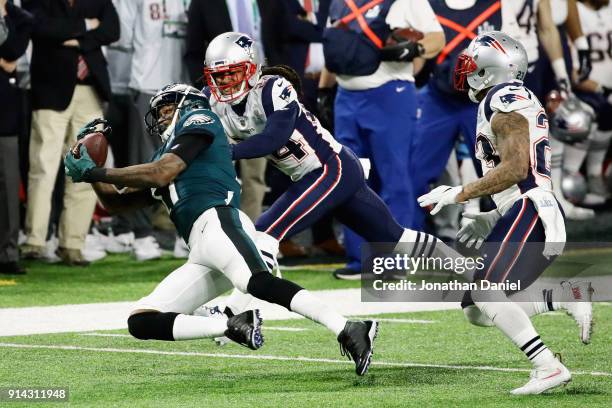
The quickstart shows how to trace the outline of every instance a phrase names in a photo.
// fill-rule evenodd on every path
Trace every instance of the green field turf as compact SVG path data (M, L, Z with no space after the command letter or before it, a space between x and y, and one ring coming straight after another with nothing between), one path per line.
M95 332L124 335L120 337L100 337L74 333L0 337L0 388L14 386L69 387L71 403L0 403L0 406L151 407L339 407L386 406L411 407L612 407L612 305L605 303L595 307L596 326L592 345L583 346L578 339L578 331L572 319L561 313L538 316L533 320L543 339L552 350L562 354L564 362L576 374L569 385L543 396L513 397L508 392L528 381L530 364L497 329L472 327L464 319L461 311L407 313L379 316L389 318L431 320L429 324L382 321L373 362L367 377L355 377L353 364L340 356L336 339L323 328L305 320L269 321L264 323L265 346L255 353L232 343L220 348L209 340L182 342L139 341L127 336L127 330ZM86 268L69 268L30 262L28 276L0 278L0 307L12 307L134 300L149 292L179 261L167 259L158 262L136 263L123 256L115 256ZM335 281L327 271L287 271L284 275L311 289L358 288L359 282ZM288 327L307 329L295 332L270 330L265 328Z

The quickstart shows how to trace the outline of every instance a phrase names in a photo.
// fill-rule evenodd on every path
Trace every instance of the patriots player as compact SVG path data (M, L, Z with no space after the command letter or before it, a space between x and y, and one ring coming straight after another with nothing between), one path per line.
M546 114L537 98L522 82L527 72L527 54L522 44L499 30L478 35L459 57L455 71L455 84L458 89L469 89L469 98L479 103L477 122L476 151L482 167L483 177L464 186L441 186L418 198L421 207L433 205L432 215L447 205L464 202L472 198L490 195L497 206L497 210L476 215L460 233L473 241L486 238L485 267L475 276L475 280L487 280L491 282L523 282L522 288L529 286L562 251L566 239L564 216L552 192L550 177L550 152ZM495 325L524 353L534 366L529 382L511 392L516 395L537 394L571 381L571 373L545 345L531 323L529 316L558 308L566 309L580 325L582 342L589 342L592 314L591 302L572 302L572 300L590 298L590 284L565 285L550 294L551 300L546 290L542 300L521 304L513 302L511 294L477 290L467 294L462 304L466 316L473 324L486 326ZM536 246L537 251L528 251Z
M140 208L159 200L164 203L181 237L189 244L190 252L188 261L165 278L151 294L139 300L128 320L130 334L139 339L180 340L224 336L254 350L262 346L261 321L257 309L221 318L192 315L194 310L232 287L266 301L278 304L324 325L336 334L343 354L355 361L357 375L364 375L369 367L378 326L376 321L349 321L322 303L307 291L292 282L275 277L270 273L253 241L254 228L248 217L238 210L240 189L231 159L229 146L218 116L210 110L208 99L196 89L184 84L174 84L165 87L152 98L146 120L148 130L162 139L163 145L155 154L150 163L115 169L96 167L83 145L78 159L70 151L65 158L66 173L76 182L91 182L98 196L108 210L116 211ZM105 122L98 119L81 132L81 137L96 130L96 125Z

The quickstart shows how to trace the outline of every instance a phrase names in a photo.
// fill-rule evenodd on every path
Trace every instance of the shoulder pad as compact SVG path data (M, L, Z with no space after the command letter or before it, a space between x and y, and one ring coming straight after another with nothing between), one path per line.
M497 85L487 95L485 99L485 115L487 116L487 120L490 120L493 112L508 112L517 111L532 106L536 101L535 96L526 88L521 83L517 82Z
M218 134L223 134L223 129L220 121L216 114L210 110L206 109L194 109L182 116L176 126L175 134L177 138L183 134L208 134L214 137Z
M284 108L293 101L298 101L298 96L292 84L284 78L280 76L266 76L267 80L263 87L261 95L261 100L267 117L273 113L273 112Z

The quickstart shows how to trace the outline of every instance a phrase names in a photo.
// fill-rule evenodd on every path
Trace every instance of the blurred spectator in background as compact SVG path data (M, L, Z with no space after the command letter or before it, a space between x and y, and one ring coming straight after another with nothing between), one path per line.
M43 254L49 219L51 195L61 159L76 140L77 131L89 121L102 115L102 103L109 100L111 92L106 62L100 48L119 39L119 24L117 14L110 0L41 0L24 5L36 18L32 35L33 47L31 66L32 104L33 108L26 224L27 239L21 254L26 258L40 258ZM83 265L87 263L81 253L97 198L89 185L75 184L66 178L63 209L59 227L59 243L58 254L64 263L71 265Z
M119 162L126 159L126 165L140 164L149 161L160 142L158 138L151 137L144 125L143 119L148 112L150 99L163 87L171 83L183 83L189 81L183 58L186 48L187 12L189 0L122 0L117 2L121 15L122 36L119 42L112 57L115 90L121 94L124 83L127 66L131 63L129 70L129 88L132 95L133 108L118 112L112 106L110 113L112 122L129 119L130 129L120 128L121 137L127 137L127 158L122 156L123 152L118 152ZM115 243L118 250L122 245L129 246L133 236L133 252L137 260L142 261L160 258L162 253L159 245L153 235L152 217L154 210L150 208L128 214L115 223L113 229L116 235ZM126 149L123 143L115 149Z
M25 53L29 40L31 26L33 19L30 14L11 4L7 4L7 0L0 0L0 26L5 27L6 31L0 28L0 93L1 97L0 102L0 273L9 274L25 274L25 269L19 265L18 241L19 225L19 164L18 143L20 108L20 92L17 87L16 78L17 59ZM7 37L2 38L5 33Z
M335 135L338 141L352 149L361 158L370 159L372 171L368 182L389 207L398 222L405 227L410 227L416 200L409 175L410 147L412 142L416 118L416 101L412 61L417 57L432 58L444 47L444 34L427 0L332 0L329 12L330 27L324 31L324 51L326 65L337 74L338 90L334 106ZM334 276L340 279L359 279L361 267L361 244L363 240L350 230L345 228L345 245L349 259L346 267L335 271ZM397 47L386 47L389 29L411 28L421 32L425 36L420 40L398 41ZM334 77L324 70L320 79L321 95L329 94L329 88L335 85ZM362 46L376 49L377 59L368 66L361 63L365 51ZM361 50L352 54L356 47Z
M192 0L189 10L189 22L186 60L192 82L197 88L202 86L203 65L205 52L209 42L218 35L225 32L234 31L245 33L255 40L259 48L260 55L267 65L287 64L287 43L289 18L283 0ZM242 184L241 208L254 222L262 211L262 204L266 189L265 178L266 158L253 159L240 161L240 176Z

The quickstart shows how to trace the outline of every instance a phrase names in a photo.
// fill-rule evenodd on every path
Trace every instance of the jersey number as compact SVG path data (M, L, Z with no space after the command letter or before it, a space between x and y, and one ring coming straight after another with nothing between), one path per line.
M280 149L276 152L273 153L273 155L278 161L282 161L292 156L298 162L302 160L307 154L307 153L303 148L301 143L293 140L289 139L287 143Z
M491 142L485 135L479 134L476 139L477 150L480 156L486 163L487 167L492 168L498 165L501 161L501 160Z
M522 7L517 16L517 22L519 26L525 30L526 34L529 34L532 28L531 22L534 14L534 7L533 0L525 0Z
M551 149L549 145L548 137L544 137L534 143L533 149L535 157L535 167L536 173L540 175L545 177L550 178L551 174Z
M604 61L606 58L606 54L609 59L612 59L612 31L608 31L605 40L600 33L592 33L587 36L591 54L591 59L593 63ZM607 39L607 48L605 43Z

